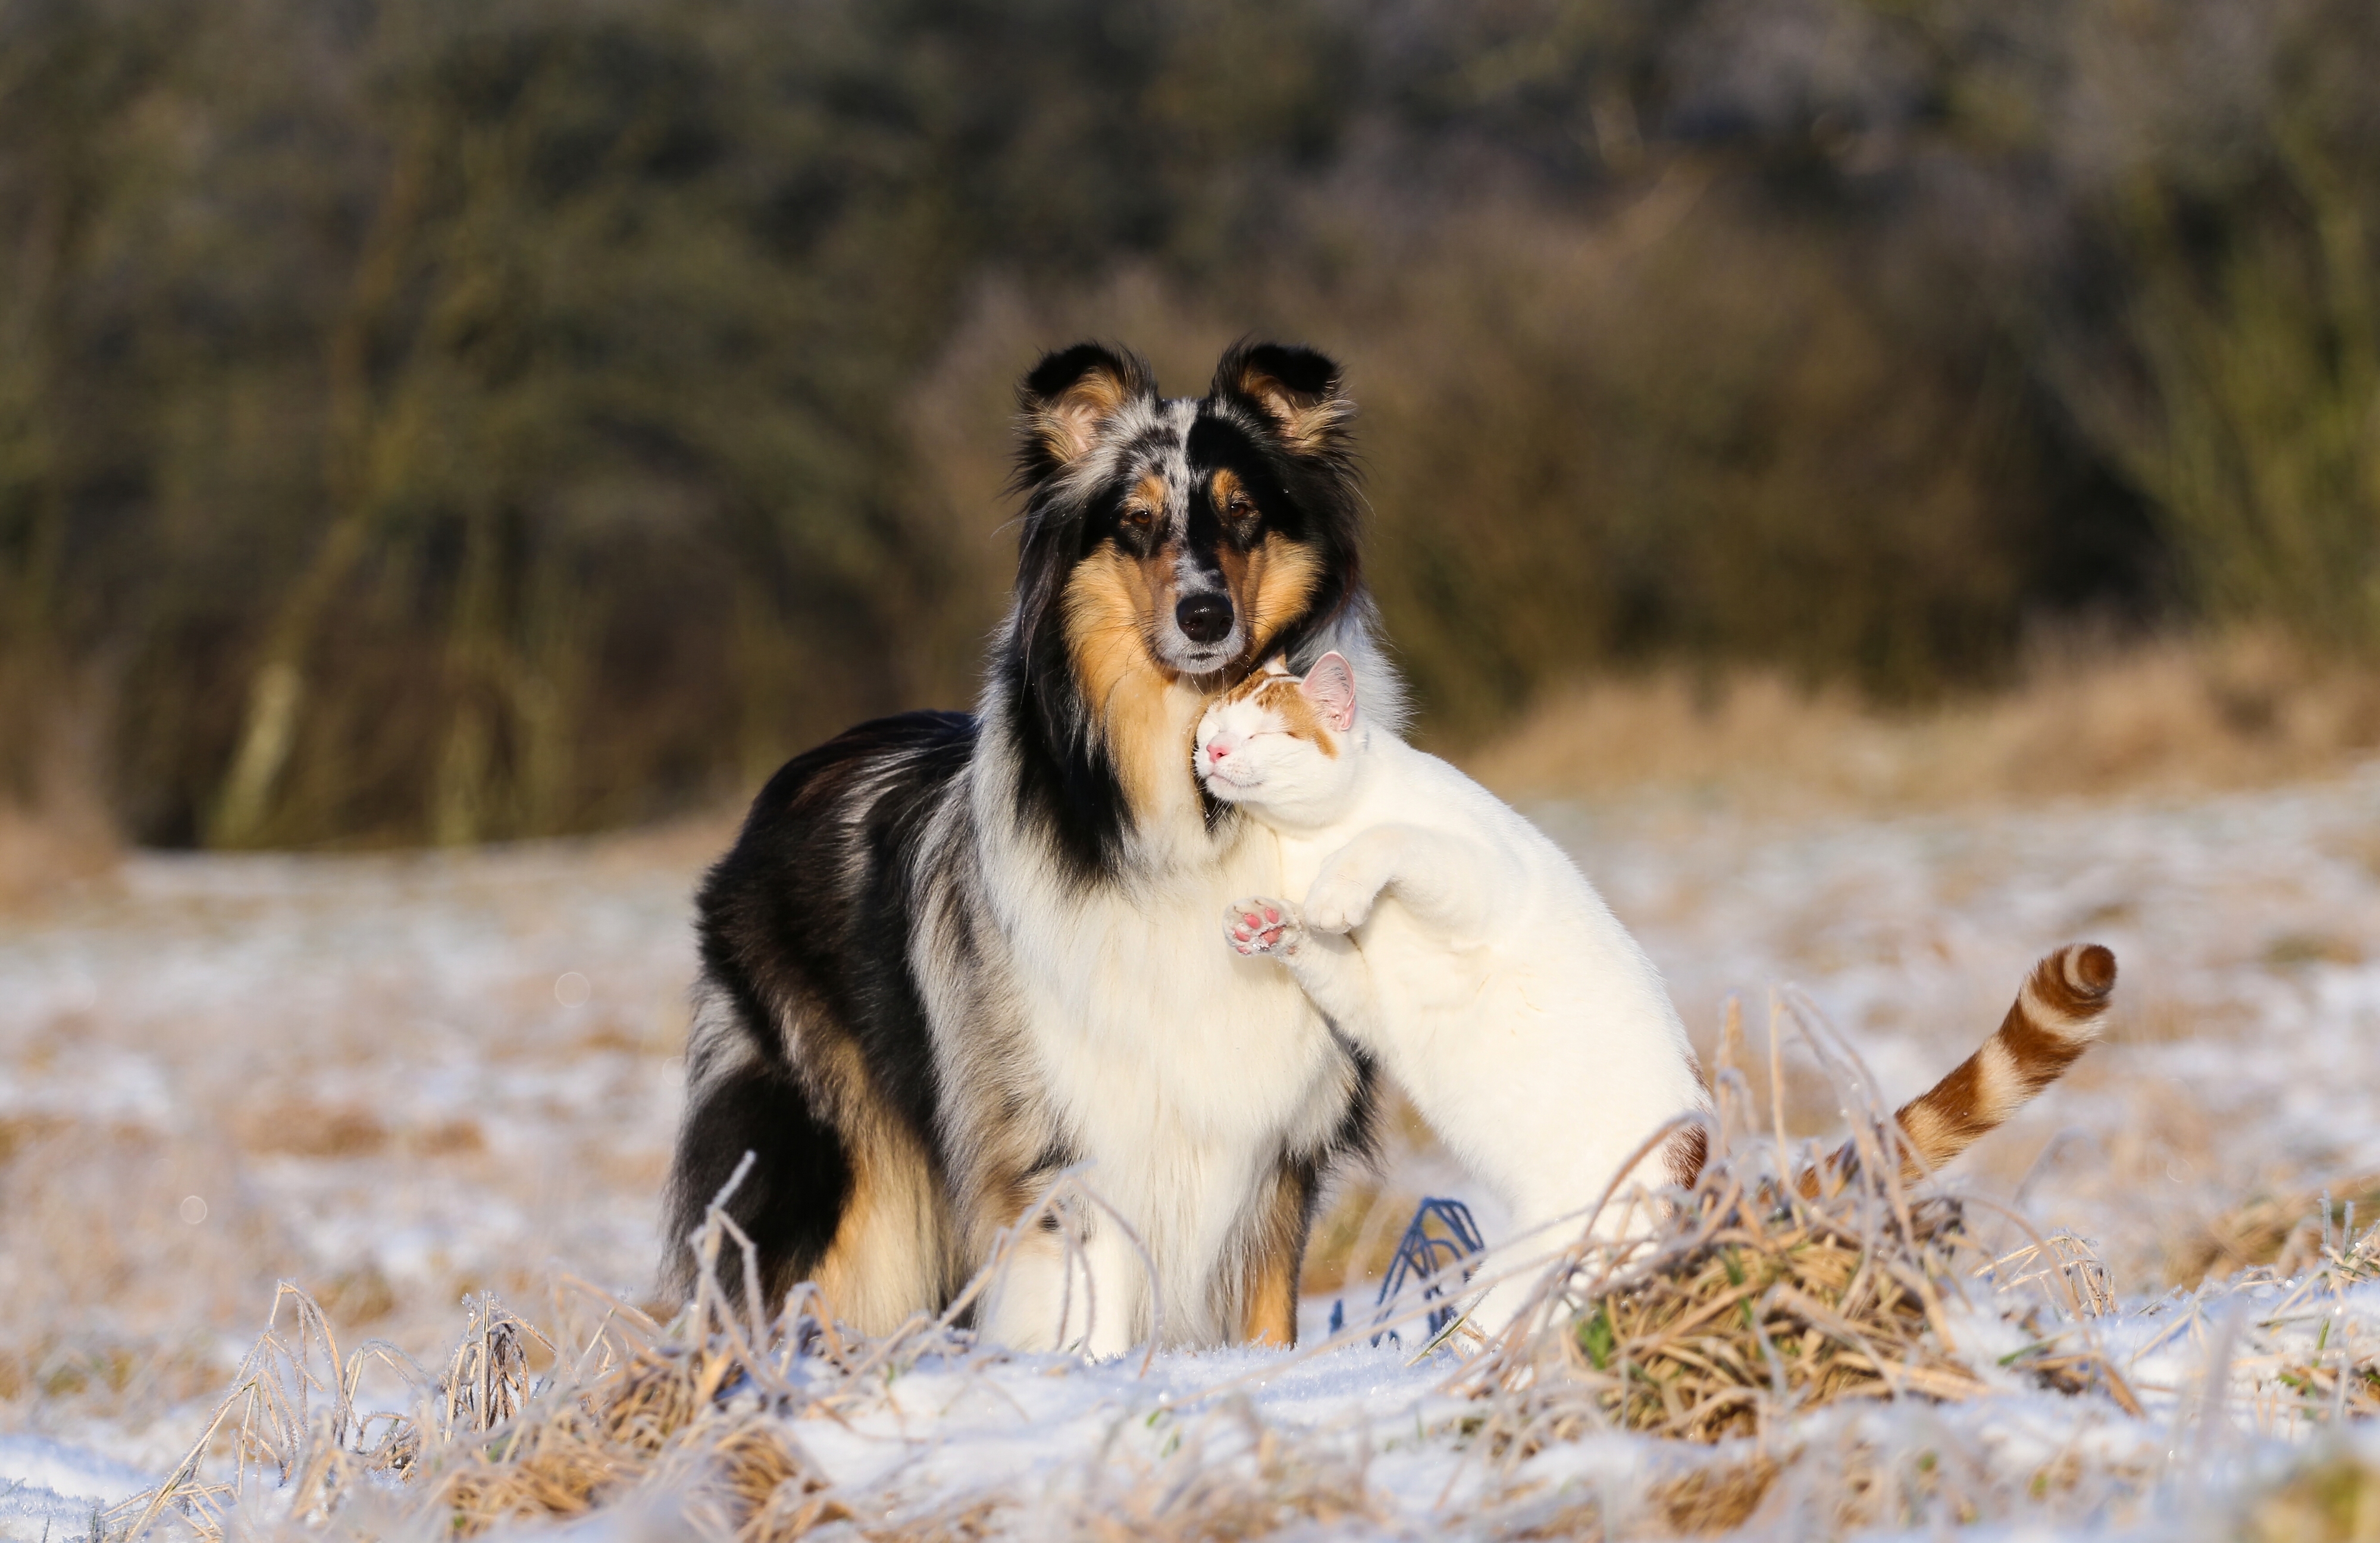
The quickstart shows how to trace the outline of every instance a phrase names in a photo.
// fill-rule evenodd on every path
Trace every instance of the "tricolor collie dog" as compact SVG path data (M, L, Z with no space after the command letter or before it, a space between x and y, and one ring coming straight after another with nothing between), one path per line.
M702 962L687 1061L688 1100L669 1192L666 1286L683 1292L694 1267L684 1241L747 1150L757 1158L726 1208L755 1243L766 1296L814 1279L840 1320L871 1333L945 1305L1051 1177L1073 1165L1113 1214L1092 1209L1076 1254L1055 1230L1030 1229L976 1321L1003 1344L1112 1353L1151 1337L1184 1345L1294 1340L1295 1274L1325 1171L1367 1141L1374 1075L1364 1055L1335 1037L1286 971L1216 947L1213 920L1233 896L1280 891L1279 841L1269 830L1203 794L1191 767L1194 730L1208 702L1270 657L1301 669L1334 649L1352 661L1375 718L1395 724L1398 685L1379 659L1357 563L1357 507L1339 369L1318 353L1265 344L1227 352L1203 398L1165 400L1135 356L1087 344L1047 356L1024 379L1017 488L1025 500L1016 584L976 716L922 712L870 722L796 758L773 776L698 898Z

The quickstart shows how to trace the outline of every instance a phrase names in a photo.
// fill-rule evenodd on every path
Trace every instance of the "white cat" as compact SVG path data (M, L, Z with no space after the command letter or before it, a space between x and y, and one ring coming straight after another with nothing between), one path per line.
M1566 1244L1575 1228L1546 1225L1591 1207L1663 1124L1709 1103L1680 1019L1653 964L1570 859L1533 825L1448 764L1370 728L1360 713L1349 662L1328 653L1302 681L1275 664L1208 706L1196 732L1195 768L1213 797L1243 807L1281 838L1283 884L1305 902L1256 897L1227 909L1225 938L1238 953L1280 960L1340 1032L1378 1057L1457 1160L1507 1209L1517 1236L1543 1228L1488 1269ZM1647 1187L1693 1180L1704 1158L1704 1131L1694 1124L1660 1144L1626 1178ZM1519 1278L1491 1293L1472 1321L1493 1332L1522 1305L1532 1283ZM1613 1205L1597 1222L1605 1235L1619 1227L1626 1208Z

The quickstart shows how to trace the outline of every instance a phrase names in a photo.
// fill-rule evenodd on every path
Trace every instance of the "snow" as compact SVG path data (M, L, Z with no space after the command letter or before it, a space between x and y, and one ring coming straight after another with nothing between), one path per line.
M0 1436L0 1537L75 1537L90 1531L94 1513L151 1486L155 1477L140 1469L87 1451L32 1435Z
M677 1112L692 883L725 829L442 857L131 857L112 883L0 925L0 1537L67 1537L180 1458L285 1276L332 1300L347 1338L376 1334L434 1366L461 1329L460 1296L490 1288L534 1317L553 1266L640 1298L656 1256L657 1194ZM2190 1485L2212 1507L2283 1467L2316 1428L2270 1379L2284 1363L2380 1353L2380 1286L2295 1300L2283 1284L2193 1294L2183 1241L2228 1207L2380 1168L2380 768L2325 784L2218 795L1770 825L1684 797L1536 810L1645 942L1707 1055L1730 994L1763 1059L1771 988L1792 982L1847 1035L1891 1099L1922 1090L1988 1033L2039 954L2085 936L2115 947L2123 970L2110 1041L1955 1171L1956 1183L2095 1242L2124 1303L2117 1315L2052 1329L2101 1344L2145 1412L2044 1393L1994 1362L2027 1343L1985 1294L1956 1327L1998 1393L1968 1405L1810 1422L1806 1441L1959 1441L2021 1497L2026 1474L2077 1453L2094 1474L2148 1476L1990 1523L1977 1537L2156 1536ZM1487 1463L1458 1442L1446 1360L1364 1346L1292 1359L1248 1350L1093 1365L1031 1360L909 1370L848 1422L805 1421L800 1439L835 1480L929 1498L1002 1487L1022 1497L1016 1536L1147 1475L1249 1463L1253 1430L1288 1431L1359 1472L1377 1531L1427 1533L1487 1496ZM1554 1444L1496 1483L1537 1484L1539 1497L1633 1494L1677 1454L1629 1437ZM1789 1042L1797 1134L1840 1129L1840 1116ZM1444 1193L1445 1169L1421 1152L1390 1186ZM2202 1425L2211 1366L2228 1398ZM591 1528L627 1537L643 1524L623 1513ZM1318 1299L1300 1317L1314 1337L1330 1305Z

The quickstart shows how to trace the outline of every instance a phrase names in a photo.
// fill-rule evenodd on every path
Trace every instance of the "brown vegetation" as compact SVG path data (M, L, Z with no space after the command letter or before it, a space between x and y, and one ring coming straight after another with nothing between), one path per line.
M1946 1309L1968 1302L1968 1280L1994 1270L1953 1199L1915 1193L1901 1176L1907 1139L1884 1107L1853 1113L1854 1163L1817 1163L1788 1147L1781 1106L1772 1103L1759 1129L1732 1019L1718 1057L1718 1136L1702 1175L1681 1202L1655 1210L1648 1235L1614 1246L1582 1240L1559 1259L1519 1320L1492 1342L1461 1382L1489 1406L1478 1435L1511 1462L1549 1442L1612 1428L1700 1442L1766 1434L1787 1417L1848 1401L1912 1398L1940 1402L1975 1398L1989 1391ZM2078 1320L2099 1311L2104 1287L2078 1294L2075 1279L2097 1268L2089 1253L2046 1254L2038 1243L2021 1257L2050 1260L2030 1276L1998 1264L2013 1284L2045 1281L2052 1310ZM2136 1413L2139 1404L2114 1368L2087 1348L2025 1367L2048 1386L2101 1392ZM1796 1006L1788 1017L1826 1065L1843 1067L1842 1050L1824 1045L1825 1029ZM1856 1081L1838 1071L1835 1083L1842 1107L1857 1103ZM1771 1019L1771 1084L1781 1063L1779 1021Z
M2380 673L2313 652L2268 633L2042 652L2030 661L2021 686L1918 708L1883 709L1843 689L1809 690L1776 674L1694 674L1680 669L1596 681L1548 693L1515 728L1463 756L1466 768L1508 796L1527 800L1660 793L1780 814L1835 810L1876 811L2127 794L2182 794L2336 775L2380 752Z

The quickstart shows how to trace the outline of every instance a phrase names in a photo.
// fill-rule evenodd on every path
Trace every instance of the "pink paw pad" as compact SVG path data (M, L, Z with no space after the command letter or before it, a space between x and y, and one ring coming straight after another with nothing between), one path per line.
M1227 908L1225 922L1227 939L1237 952L1245 956L1271 952L1281 945L1292 923L1286 921L1280 904L1252 900L1237 902Z

